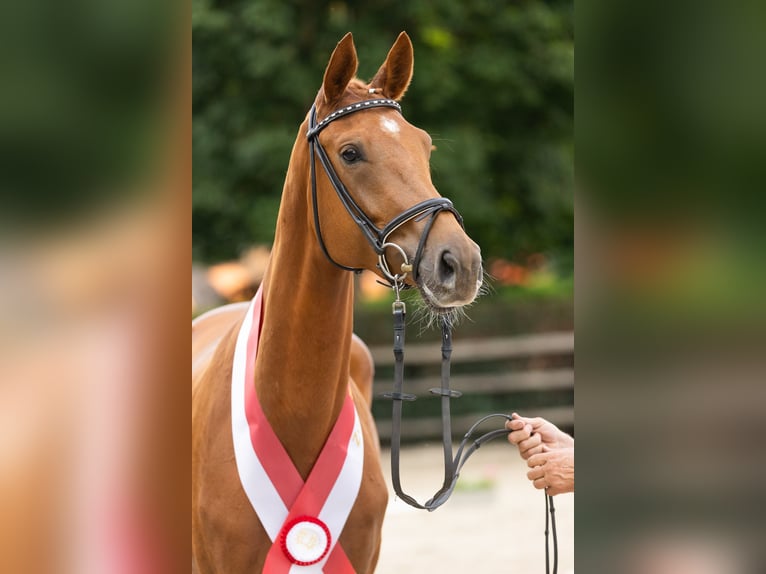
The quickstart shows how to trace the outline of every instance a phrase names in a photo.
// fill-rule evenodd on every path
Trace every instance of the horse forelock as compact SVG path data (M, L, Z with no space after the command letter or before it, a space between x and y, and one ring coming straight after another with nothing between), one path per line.
M368 84L360 79L355 77L350 82L348 86L346 91L347 93L351 92L352 95L359 97L365 96L368 92Z
M343 94L330 108L324 109L322 103L322 89L320 88L315 101L316 105L322 116L326 116L333 111L346 105L363 100L379 98L381 93L369 93L370 84L354 76L350 81Z

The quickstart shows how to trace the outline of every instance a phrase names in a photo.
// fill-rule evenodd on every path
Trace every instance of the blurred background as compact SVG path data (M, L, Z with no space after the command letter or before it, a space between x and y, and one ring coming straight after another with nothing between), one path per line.
M578 431L576 546L580 572L735 573L764 572L766 530L761 511L765 506L766 365L763 352L766 339L764 191L766 187L766 77L762 71L766 44L764 2L633 2L619 1L578 3L576 23L578 39L576 138L577 202L577 409Z
M0 573L72 572L155 573L174 571L181 562L188 569L187 533L176 525L180 516L188 529L188 500L179 484L188 484L188 291L191 166L191 98L190 17L182 5L140 0L75 1L64 3L35 1L0 3L0 466Z

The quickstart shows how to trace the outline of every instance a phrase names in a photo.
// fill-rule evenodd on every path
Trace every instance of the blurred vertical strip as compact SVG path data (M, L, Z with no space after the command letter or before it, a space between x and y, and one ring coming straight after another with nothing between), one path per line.
M764 71L766 5L762 2L630 2L609 0L577 3L576 159L577 173L576 225L577 387L577 566L581 572L682 573L739 573L764 571L766 457L763 438L766 428L766 308L764 304L766 228L766 75Z
M0 4L0 572L34 574L39 572L164 573L188 568L188 347L191 186L191 19L189 3L128 0L53 2L33 0Z

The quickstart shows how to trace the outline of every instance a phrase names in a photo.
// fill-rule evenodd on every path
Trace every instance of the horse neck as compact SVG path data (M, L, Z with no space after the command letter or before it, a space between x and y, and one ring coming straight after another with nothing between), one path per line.
M336 420L348 391L350 346L353 323L353 279L351 274L332 265L321 252L309 220L311 213L308 197L308 153L300 138L306 132L303 125L292 154L282 198L271 257L264 281L264 314L255 373L255 383L260 402L269 421L304 478L310 470Z

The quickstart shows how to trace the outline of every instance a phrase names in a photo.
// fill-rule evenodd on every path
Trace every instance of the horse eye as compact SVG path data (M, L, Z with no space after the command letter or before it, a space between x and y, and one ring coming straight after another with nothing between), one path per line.
M345 162L349 163L353 163L359 161L362 157L358 149L350 145L341 151L341 156Z

